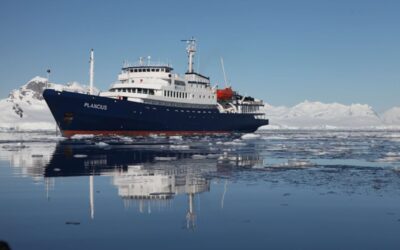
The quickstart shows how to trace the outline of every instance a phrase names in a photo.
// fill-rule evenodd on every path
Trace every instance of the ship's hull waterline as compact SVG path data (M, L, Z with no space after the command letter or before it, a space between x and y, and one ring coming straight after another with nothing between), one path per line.
M193 108L169 106L149 104L92 95L62 91L58 91L51 89L45 89L43 95L58 125L63 136L70 137L76 134L117 135L127 135L131 136L155 134L178 135L205 134L227 133L236 132L248 133L256 131L259 127L268 124L268 120L264 119L256 119L253 114L224 113L220 113L217 108Z

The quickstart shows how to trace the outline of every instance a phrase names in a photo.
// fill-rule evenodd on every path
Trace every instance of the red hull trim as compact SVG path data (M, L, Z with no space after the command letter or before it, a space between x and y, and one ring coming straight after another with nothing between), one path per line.
M108 131L88 130L65 130L61 132L64 137L71 137L74 135L79 135L86 134L97 135L110 136L115 135L134 136L138 136L161 135L166 135L170 136L177 135L203 135L224 134L228 134L231 132L227 131Z

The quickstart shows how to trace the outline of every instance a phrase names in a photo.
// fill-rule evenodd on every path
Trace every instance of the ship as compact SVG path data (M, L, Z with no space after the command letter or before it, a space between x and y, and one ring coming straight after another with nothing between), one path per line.
M228 87L220 89L216 86L211 85L210 78L194 71L194 58L196 51L196 39L184 40L187 44L188 68L186 73L182 75L175 73L171 65L151 62L150 56L146 62L142 57L134 64L124 64L116 82L112 84L108 91L94 93L93 83L94 75L94 53L92 48L90 55L90 85L88 93L79 93L68 91L61 91L49 88L44 90L43 96L53 116L62 135L68 137L81 134L139 136L157 134L173 135L214 134L238 132L239 133L250 133L255 131L261 126L269 124L260 108L264 106L263 101L250 96L242 95Z

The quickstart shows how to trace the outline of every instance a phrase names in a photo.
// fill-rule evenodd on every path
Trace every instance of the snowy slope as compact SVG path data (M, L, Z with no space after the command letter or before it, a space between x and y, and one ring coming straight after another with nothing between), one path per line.
M387 125L389 125L400 126L400 107L394 107L390 109L383 113L382 118L383 122Z
M305 101L292 107L279 106L277 107L266 104L264 108L266 115L270 120L271 128L299 128L322 129L326 128L330 129L337 128L346 128L350 129L357 128L376 128L384 126L383 122L376 112L369 106L365 104L357 104L345 105L337 103L327 103Z
M0 121L0 130L55 130L56 125L48 107L42 96L42 92L46 86L47 79L37 76L18 89L12 91L7 98L0 100L0 108L1 112ZM77 92L87 92L88 90L87 86L82 86L75 82L65 85L50 83L48 87L60 90L65 90Z

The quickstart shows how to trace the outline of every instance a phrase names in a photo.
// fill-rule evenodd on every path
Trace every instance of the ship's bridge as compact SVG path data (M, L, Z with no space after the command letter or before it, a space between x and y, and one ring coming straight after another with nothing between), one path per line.
M201 84L210 85L210 78L198 73L194 72L188 72L186 73L185 74L185 81L186 79L189 84Z
M134 82L134 78L161 78L167 79L171 77L171 73L173 70L173 68L169 66L147 65L148 66L142 65L138 66L130 66L124 67L123 66L122 71L118 76L118 80L122 83L130 83Z

